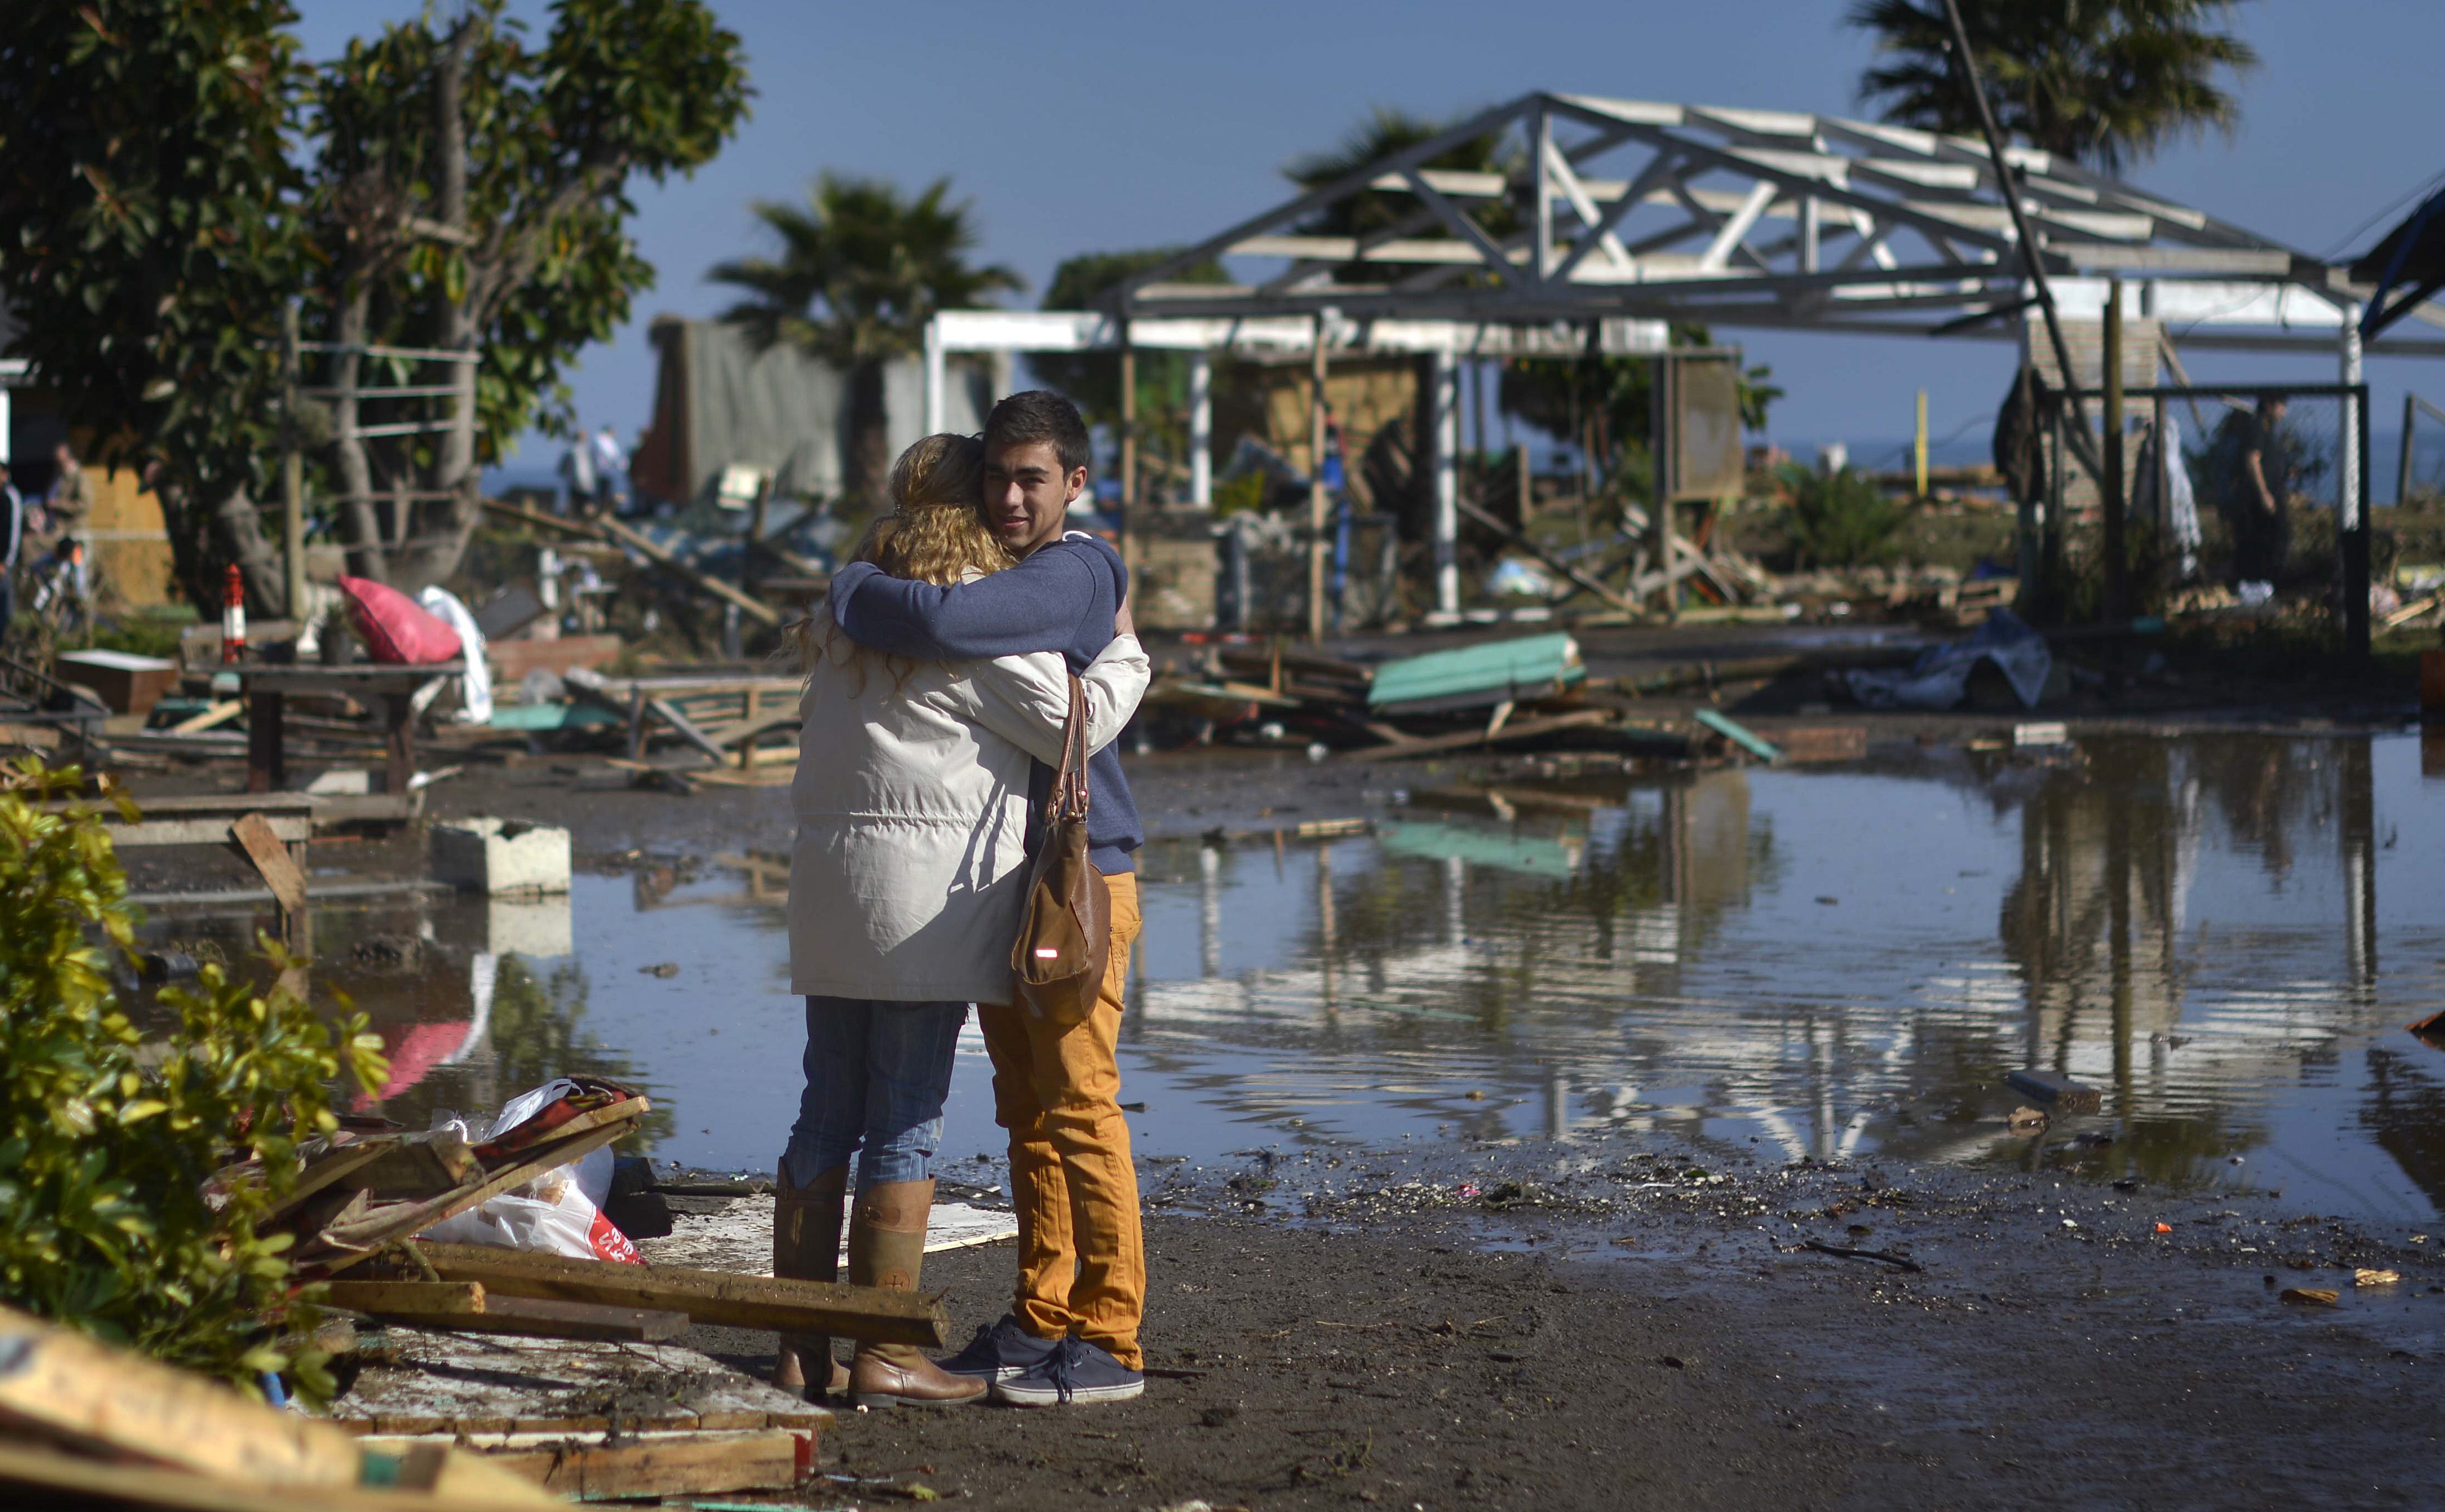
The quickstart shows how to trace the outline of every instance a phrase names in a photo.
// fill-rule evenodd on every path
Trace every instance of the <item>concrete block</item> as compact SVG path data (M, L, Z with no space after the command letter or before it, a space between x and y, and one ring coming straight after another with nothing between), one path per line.
M569 831L522 820L474 817L437 823L430 831L434 878L461 889L493 894L519 891L566 892L570 888L571 852Z

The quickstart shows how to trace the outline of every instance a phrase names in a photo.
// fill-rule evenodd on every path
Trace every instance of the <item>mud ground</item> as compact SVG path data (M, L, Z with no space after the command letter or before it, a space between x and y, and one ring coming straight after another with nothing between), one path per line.
M1225 1168L1147 1167L1149 1390L1139 1402L1043 1411L984 1407L844 1413L825 1450L830 1475L915 1477L943 1494L992 1507L1510 1508L2388 1507L2430 1505L2445 1462L2434 1409L2445 1339L2436 1241L2294 1217L2249 1194L2122 1190L2048 1173L1765 1165L1603 1139L1380 1153L1351 1150ZM1003 1307L1013 1252L1006 1244L931 1257L925 1278L966 1329ZM748 1370L770 1365L769 1337L705 1328L689 1341ZM1894 1256L1916 1269L1803 1249L1810 1241ZM2279 1301L2289 1287L2336 1290L2332 1308ZM2357 1266L2397 1270L2398 1283L2356 1288Z

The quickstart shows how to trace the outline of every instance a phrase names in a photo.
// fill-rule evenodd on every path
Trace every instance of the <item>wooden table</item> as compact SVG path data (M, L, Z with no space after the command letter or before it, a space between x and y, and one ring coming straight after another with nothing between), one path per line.
M332 692L361 699L382 708L386 739L385 792L404 794L416 769L411 700L417 690L432 678L462 675L467 664L460 660L420 664L363 663L345 665L247 663L234 669L249 708L248 792L273 793L286 786L283 719L287 695Z

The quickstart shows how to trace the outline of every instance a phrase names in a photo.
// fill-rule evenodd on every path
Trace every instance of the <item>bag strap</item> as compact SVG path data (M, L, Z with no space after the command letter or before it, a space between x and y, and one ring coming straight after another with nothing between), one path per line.
M1046 824L1085 819L1090 806L1087 768L1088 756L1086 701L1083 681L1074 672L1070 675L1070 702L1063 734L1061 760L1047 799Z

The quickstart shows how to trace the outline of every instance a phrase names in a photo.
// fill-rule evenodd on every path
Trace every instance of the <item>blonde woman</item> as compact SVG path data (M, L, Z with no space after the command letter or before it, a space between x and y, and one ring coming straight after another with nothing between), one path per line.
M878 655L830 630L807 632L801 753L792 795L797 824L789 903L793 991L807 998L806 1091L778 1171L775 1275L834 1280L844 1205L849 1206L849 1281L912 1291L916 1288L933 1187L931 1169L959 1034L971 1003L1011 1000L1010 953L1021 911L1031 762L1057 762L1069 700L1068 663L1055 651L945 664ZM853 555L897 576L948 586L1014 565L982 518L979 439L940 434L918 441L896 461L889 481L894 513L876 522ZM950 1403L982 1397L987 1382L943 1372L913 1347L859 1344L846 1373L833 1363L829 1336L783 1335L775 1382L816 1394L846 1387L858 1406ZM1123 614L1114 642L1084 673L1091 750L1109 744L1132 715L1148 681L1148 664ZM859 1151L856 1202L846 1202L850 1154Z

